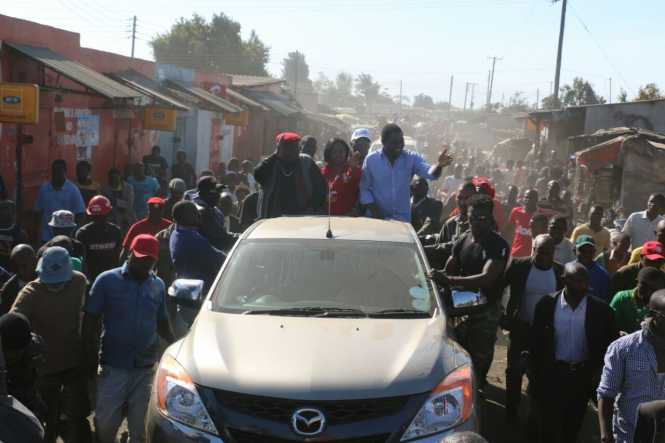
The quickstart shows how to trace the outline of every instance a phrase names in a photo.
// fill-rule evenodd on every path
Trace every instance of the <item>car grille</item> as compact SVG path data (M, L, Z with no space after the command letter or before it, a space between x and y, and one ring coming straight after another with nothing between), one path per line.
M357 400L325 401L306 401L247 395L226 391L215 391L216 400L224 407L237 412L261 418L286 423L290 423L293 414L298 408L309 407L319 409L323 412L329 425L336 425L356 422L394 415L400 412L407 401L408 396Z
M259 434L230 429L229 432L236 443L293 443L304 440L292 440L276 438ZM385 434L383 435L378 435L353 439L335 440L325 440L325 443L335 442L344 443L384 443L387 439L389 435Z

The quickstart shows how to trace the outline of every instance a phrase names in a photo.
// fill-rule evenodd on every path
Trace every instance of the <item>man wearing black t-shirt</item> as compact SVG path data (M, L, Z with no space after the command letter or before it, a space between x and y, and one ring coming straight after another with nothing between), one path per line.
M80 228L76 234L76 239L82 243L85 249L85 255L87 259L87 276L91 284L94 282L98 275L105 271L115 268L119 265L119 257L122 244L122 234L119 227L107 221L108 216L112 210L111 202L104 196L99 195L92 198L89 203L86 212L88 216L92 221Z
M433 271L433 278L442 285L467 291L479 292L487 298L487 306L481 311L472 313L456 327L455 334L458 340L471 356L477 381L482 388L486 383L486 377L492 363L497 330L500 315L499 306L502 290L500 283L509 255L509 247L506 241L494 231L493 202L488 196L477 194L470 198L468 204L468 219L470 226L470 231L463 235L453 246L452 254L443 271Z

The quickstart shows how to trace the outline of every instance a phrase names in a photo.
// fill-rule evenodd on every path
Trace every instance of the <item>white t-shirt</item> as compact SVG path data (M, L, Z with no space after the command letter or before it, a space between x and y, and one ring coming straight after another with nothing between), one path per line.
M659 215L651 221L647 218L646 211L639 211L631 214L625 222L622 232L628 234L631 239L631 248L634 249L642 247L645 242L656 240L656 233L655 235L656 225L664 218Z
M555 252L554 259L558 264L564 265L572 261L577 260L573 244L569 239L565 238L559 244L555 246Z
M532 325L534 319L535 309L538 302L544 297L556 291L556 279L554 269L542 270L533 265L532 266L528 276L519 313L519 319L522 321Z

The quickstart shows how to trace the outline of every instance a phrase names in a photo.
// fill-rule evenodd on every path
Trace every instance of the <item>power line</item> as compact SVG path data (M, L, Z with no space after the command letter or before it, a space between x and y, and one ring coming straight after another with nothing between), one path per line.
M605 59L608 64L615 72L621 79L625 87L629 90L634 90L622 74L611 61L608 54L602 47L594 36L591 32L589 28L582 19L571 4L571 10L576 18L580 23L583 28L587 33L593 42L597 47L602 55Z

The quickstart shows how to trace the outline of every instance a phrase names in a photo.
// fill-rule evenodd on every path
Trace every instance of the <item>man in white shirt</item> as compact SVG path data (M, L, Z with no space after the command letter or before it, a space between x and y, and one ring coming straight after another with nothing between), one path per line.
M566 216L554 216L550 221L548 229L549 235L554 239L555 245L554 261L563 265L573 261L577 260L575 249L572 243L565 235L568 229L568 224Z
M530 329L533 322L536 304L543 298L554 293L562 288L562 279L563 267L559 264L554 262L554 241L550 235L542 234L535 238L533 244L533 255L528 257L513 257L505 272L505 284L510 287L510 296L505 315L502 319L501 325L503 329L510 331L510 339L508 347L506 375L506 418L509 423L516 423L521 394L522 379L525 369L523 353L529 349Z
M590 282L589 271L580 263L568 263L565 267L563 278L566 287L552 297L543 297L536 306L532 328L530 332L531 341L530 352L533 378L530 382L530 390L540 408L543 443L567 443L576 442L587 408L587 403L593 394L595 378L602 368L604 355L608 347L619 335L614 325L613 314L607 303L587 295Z
M633 213L629 216L624 225L622 231L630 236L631 242L631 250L640 247L648 241L656 240L656 226L663 218L662 214L665 213L665 195L659 193L650 195L646 210Z

